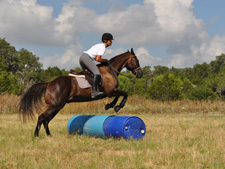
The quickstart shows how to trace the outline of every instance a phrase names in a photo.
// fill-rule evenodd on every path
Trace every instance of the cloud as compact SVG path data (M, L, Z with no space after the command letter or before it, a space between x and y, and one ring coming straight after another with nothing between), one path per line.
M221 36L215 35L212 39L203 43L202 43L200 47L194 46L192 48L193 53L195 57L199 59L200 62L208 62L208 63L213 60L215 60L215 56L222 55L220 54L225 53L225 36Z
M80 43L76 43L78 44L73 44L67 47L67 48L63 54L62 55L54 54L56 55L46 57L41 59L41 61L43 64L43 68L53 67L56 66L67 70L72 68L79 67L79 58L83 51L83 48Z
M147 66L149 66L153 63L156 65L161 62L161 58L153 57L148 51L148 50L143 47L138 48L135 52L135 53L138 57L140 64L142 67Z
M54 21L52 18L53 7L42 6L38 5L35 0L0 0L0 30L1 34L5 37L11 42L21 44L44 44L53 43L55 39L52 31L55 25Z
M116 9L112 10L108 13L101 15L97 17L94 23L94 27L96 31L101 32L105 32L106 30L114 34L118 37L116 41L118 43L124 45L122 44L131 45L137 45L135 46L143 45L147 43L153 43L151 44L157 43L155 38L158 34L159 33L155 31L159 28L154 11L153 5L143 6L145 5L141 5L135 4L137 5L132 5L129 7L125 9Z
M83 48L81 44L81 34L96 34L100 35L104 32L110 32L114 35L115 41L121 47L117 49L108 49L105 57L112 57L125 51L124 46L131 46L136 48L136 54L138 55L141 65L159 65L179 67L191 66L197 63L208 62L224 52L225 38L217 35L211 39L206 31L202 20L196 18L193 8L193 0L143 0L143 4L134 4L127 7L121 6L118 2L110 1L112 8L107 11L103 14L99 14L93 9L84 6L85 1L74 1L70 0L64 4L60 13L57 18L52 17L53 7L39 5L36 0L0 0L0 28L1 36L5 37L10 43L19 44L27 44L49 46L64 46L65 50L62 55L56 54L41 59L44 63L44 67L51 66L58 66L61 68L69 68L79 66L77 57L83 52ZM167 54L171 56L169 59L162 59L157 56L152 55L148 50L149 46L167 46Z
M69 3L64 3L61 14L57 18L53 18L52 14L53 12L53 8L48 6L42 6L37 3L37 0L0 0L0 30L1 34L5 37L11 42L15 44L31 44L47 46L65 46L75 42L79 41L79 37L78 32L83 32L91 30L89 24L85 24L87 17L90 22L96 13L92 10L87 8L84 9L80 4L79 1L72 1Z

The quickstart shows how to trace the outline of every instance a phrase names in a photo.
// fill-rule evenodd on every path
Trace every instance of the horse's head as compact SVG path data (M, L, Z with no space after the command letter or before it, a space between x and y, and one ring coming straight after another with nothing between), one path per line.
M132 72L135 76L136 74L136 78L141 78L143 74L142 70L139 64L139 61L136 56L133 50L133 48L131 48L130 57L128 60L127 64L126 65L127 70L133 71Z

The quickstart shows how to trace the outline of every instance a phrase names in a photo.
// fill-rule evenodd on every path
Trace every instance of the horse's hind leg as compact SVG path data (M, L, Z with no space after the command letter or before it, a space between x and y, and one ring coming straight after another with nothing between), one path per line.
M39 135L39 131L41 127L42 122L40 117L39 115L38 120L34 134L35 137L38 137Z
M59 111L61 109L57 108L48 108L45 112L38 117L38 121L37 124L34 134L35 137L38 137L39 136L39 132L42 124L42 122L46 131L46 133L48 136L52 136L51 135L48 125L49 123L55 116Z
M51 120L52 120L59 111L61 109L56 109L56 111L49 116L43 123L44 127L46 131L46 134L49 136L51 136L50 131L48 125Z
M114 107L116 104L119 98L119 96L118 96L116 97L115 97L113 101L111 103L107 104L106 103L105 110L107 110Z
M46 131L46 134L49 136L51 136L51 134L48 126L49 122L45 120L43 123L44 127Z

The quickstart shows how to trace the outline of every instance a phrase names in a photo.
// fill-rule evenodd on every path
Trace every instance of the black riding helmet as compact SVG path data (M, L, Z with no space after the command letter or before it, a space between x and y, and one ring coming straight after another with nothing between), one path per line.
M104 40L114 40L112 34L108 33L104 33L102 36L102 42L104 42Z

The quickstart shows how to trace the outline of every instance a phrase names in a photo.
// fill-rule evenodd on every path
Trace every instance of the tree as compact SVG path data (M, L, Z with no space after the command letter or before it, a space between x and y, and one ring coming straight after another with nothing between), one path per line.
M1 80L5 79L1 83L1 87L0 92L5 92L18 94L21 93L21 85L25 89L31 85L35 82L39 81L40 73L42 65L39 61L39 57L36 56L31 52L25 49L21 49L20 51L16 51L15 47L9 45L11 44L5 41L5 39L0 39L0 62ZM18 90L15 89L17 88Z
M180 69L172 67L169 72L172 74L173 74L178 77L182 76L182 69Z
M133 91L132 94L134 94L142 96L148 96L147 90L148 86L147 87L148 82L147 84L148 79L146 78L141 78L139 79L135 79L135 83L134 83L132 91Z
M17 62L18 62L17 59L17 52L15 48L16 47L10 46L10 44L9 43L4 40L6 39L1 39L0 37L0 70L4 71L11 72L15 73L16 72L18 67Z
M212 71L212 73L218 73L219 72L221 67L225 65L225 54L220 54L222 55L216 56L216 60L215 61L211 61L210 64Z
M192 81L194 84L201 84L202 81L209 76L211 70L210 65L206 64L208 63L205 63L201 64L195 64L193 68L193 73L194 75Z
M216 82L216 92L221 98L225 99L225 65L221 67L220 70L220 71L216 76L213 81L214 82Z
M17 74L20 79L20 81L23 81L22 84L25 85L31 81L34 82L38 82L40 78L40 73L42 65L39 61L39 57L38 57L31 52L25 49L21 49L18 53L17 59L18 61L18 67Z
M164 66L154 66L154 72L153 73L154 77L168 73L169 73L169 68Z
M172 74L166 73L168 74L162 75L161 75L155 78L148 90L148 92L151 98L155 100L160 100L164 101L169 100L176 100L182 98L182 90L183 82L178 78L177 78Z
M8 90L9 82L9 77L7 72L5 71L0 71L0 93L6 92Z
M39 61L39 57L35 55L31 52L23 48L18 52L18 59L19 71L23 71L21 70L26 69L30 71L40 71L40 70L42 66L42 65Z
M56 66L54 67L49 67L45 70L42 70L40 74L43 76L41 76L39 81L42 82L46 82L51 81L58 77L59 76L64 76L69 74L69 71L63 70L65 69L61 70L57 67Z
M197 87L196 87L190 90L188 94L186 95L188 99L195 100L213 100L217 98L217 97L216 93L211 90L213 89L211 89L206 86L199 86Z
M5 71L0 71L0 94L3 93L7 92L7 93L19 95L23 92L22 91L23 86L19 84L17 79L15 75L10 72L9 73Z
M132 94L133 92L132 93L133 89L133 85L129 78L124 76L119 76L118 79L119 80L119 84L118 89L126 92L129 94Z

